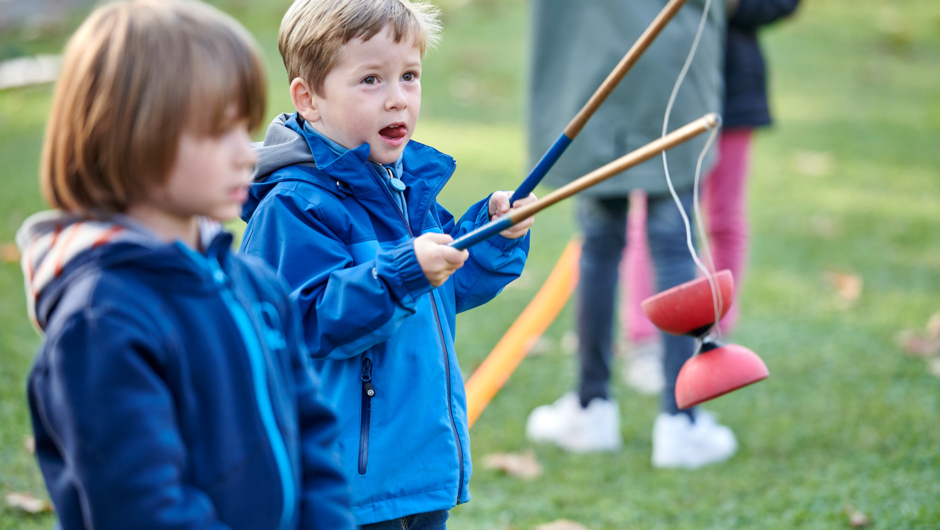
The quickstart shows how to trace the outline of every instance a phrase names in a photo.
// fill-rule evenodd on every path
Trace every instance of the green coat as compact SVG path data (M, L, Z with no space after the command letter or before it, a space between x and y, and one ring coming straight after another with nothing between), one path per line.
M665 5L668 0L532 0L532 34L528 106L529 168L535 164ZM688 0L594 115L542 182L555 187L563 185L661 136L665 108L673 86L687 57L704 8L705 0ZM723 87L721 62L725 19L724 0L712 0L709 16L697 51L673 108L669 127L671 131L710 112L720 112ZM626 196L632 189L641 188L653 195L668 193L661 155L583 192L596 196ZM697 160L708 134L668 151L670 174L677 189L691 188ZM717 146L713 146L703 168L703 174L711 165Z

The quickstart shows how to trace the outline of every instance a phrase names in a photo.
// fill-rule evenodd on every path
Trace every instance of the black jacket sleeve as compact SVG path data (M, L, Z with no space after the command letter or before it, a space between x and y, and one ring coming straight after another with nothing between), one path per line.
M792 14L799 4L799 0L740 0L737 9L728 22L730 26L745 30L755 30L760 26L769 24Z

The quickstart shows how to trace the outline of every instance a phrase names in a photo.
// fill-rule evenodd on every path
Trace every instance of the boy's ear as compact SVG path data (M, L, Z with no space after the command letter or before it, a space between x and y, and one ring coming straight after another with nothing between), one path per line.
M319 104L319 97L307 84L304 80L298 77L292 80L289 90L294 107L305 120L312 123L319 121L320 117L318 108Z

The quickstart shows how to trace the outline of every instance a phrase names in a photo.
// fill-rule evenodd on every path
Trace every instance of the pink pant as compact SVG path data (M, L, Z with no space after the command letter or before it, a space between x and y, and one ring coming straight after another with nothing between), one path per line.
M722 332L730 332L739 317L738 290L746 267L749 237L746 209L747 177L749 173L752 129L723 130L719 139L719 151L717 164L702 185L703 215L716 270L730 269L734 278L736 301L721 322ZM641 302L653 294L654 282L646 235L646 197L643 191L634 191L631 195L627 226L628 242L621 264L621 320L629 341L635 344L654 339L658 332L642 311ZM704 247L700 244L697 249L702 252ZM707 265L707 258L702 256Z

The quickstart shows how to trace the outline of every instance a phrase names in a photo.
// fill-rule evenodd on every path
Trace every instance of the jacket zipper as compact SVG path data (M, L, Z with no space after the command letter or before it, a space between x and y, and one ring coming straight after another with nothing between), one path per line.
M228 285L229 279L218 263L217 259L205 257L182 244L176 244L198 264L208 270L225 304L237 327L245 345L251 368L255 397L261 419L270 443L281 481L283 500L281 516L278 527L279 530L287 530L292 521L296 496L291 468L285 442L277 426L269 391L263 351L263 345L252 320L245 308L238 302Z
M451 373L450 369L449 356L446 349L446 344L444 334L439 316L436 302L432 292L430 294L433 311L442 346L444 350L444 354L446 378L446 385L449 416L454 435L458 453L459 471L458 487L456 497L456 504L460 505L460 495L464 479L463 458L462 447L452 409Z
M360 440L359 451L358 472L361 476L367 473L371 411L371 405L372 399L375 395L375 390L372 381L372 362L368 357L364 357L362 363L362 370L361 374L362 386L361 413Z
M464 460L462 446L453 412L452 399L451 376L449 357L446 347L446 342L434 295L432 290L429 294L435 320L442 346L445 364L447 408L457 450L459 471L456 495L456 504L460 505L460 496L464 480ZM404 224L410 237L415 238L414 234L404 215L399 209L386 185L381 180L381 175L379 185ZM367 163L372 170L371 163Z

